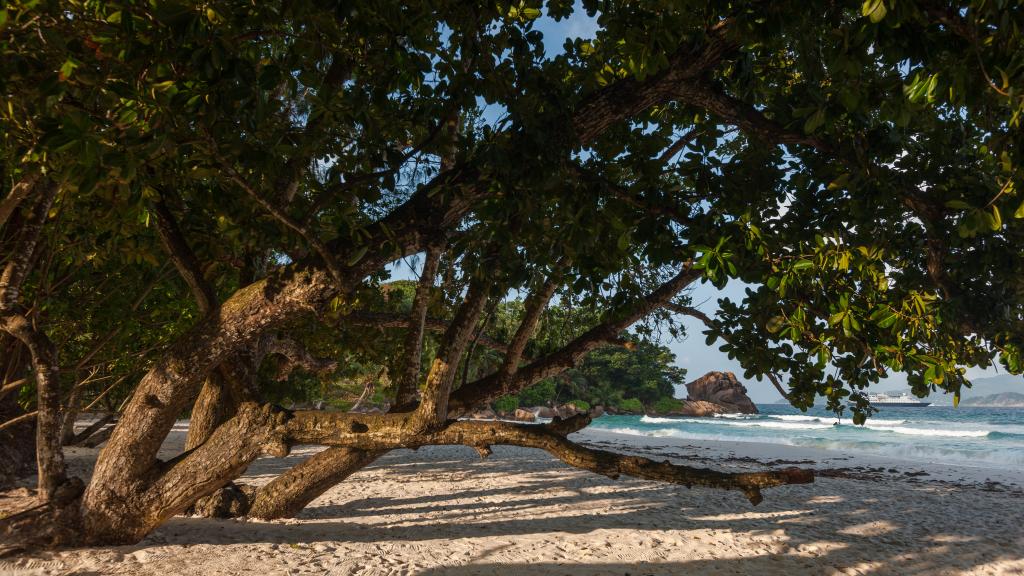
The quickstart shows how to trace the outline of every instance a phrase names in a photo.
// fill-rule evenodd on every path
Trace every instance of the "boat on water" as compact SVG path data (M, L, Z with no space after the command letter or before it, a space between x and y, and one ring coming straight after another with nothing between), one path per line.
M907 393L895 394L881 393L867 394L867 399L872 405L894 407L926 407L931 405L931 402L924 401Z

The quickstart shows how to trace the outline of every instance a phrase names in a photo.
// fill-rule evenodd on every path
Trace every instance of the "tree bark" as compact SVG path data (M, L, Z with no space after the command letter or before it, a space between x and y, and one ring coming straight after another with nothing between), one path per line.
M38 485L39 497L45 501L50 500L66 479L61 439L60 394L59 366L56 349L47 336L32 325L28 319L19 314L9 314L3 318L1 327L5 331L22 342L30 352L37 386L36 455L39 480Z
M279 476L269 484L258 489L252 506L248 513L250 517L262 519L291 518L296 515L318 496L383 455L387 451L367 451L341 447L331 447L300 463L286 473Z
M61 439L62 445L67 445L72 444L75 436L74 428L79 411L79 407L83 387L74 384L64 407L61 430Z
M217 427L233 415L240 402L252 400L252 379L258 367L250 366L249 354L236 354L220 365L207 376L192 409L189 429L185 445L186 450L191 450L206 441ZM188 286L202 316L206 317L214 311L218 303L215 289L204 277L200 263L188 243L176 219L162 198L153 203L159 238L179 274Z
M221 370L216 369L206 378L192 407L189 419L189 426L184 449L191 450L205 442L212 434L216 428L230 417L230 395L224 382Z
M61 440L60 393L59 367L56 348L47 336L22 314L19 303L21 287L28 275L51 206L57 194L57 185L48 181L41 187L36 187L40 191L22 227L16 244L0 277L0 328L22 343L29 353L37 388L36 452L39 497L45 502L51 500L57 490L66 480Z
M526 347L536 330L537 325L543 312L558 286L557 277L558 271L538 288L530 292L525 301L523 316L509 345L499 373L502 388L506 388L513 374L518 370ZM561 265L568 265L566 261Z

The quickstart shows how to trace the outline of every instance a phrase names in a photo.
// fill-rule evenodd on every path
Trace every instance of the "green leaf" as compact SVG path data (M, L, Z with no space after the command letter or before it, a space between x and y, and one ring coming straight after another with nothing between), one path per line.
M357 249L355 253L351 256L347 262L347 266L352 266L359 262L362 258L368 251L368 246L364 245Z
M828 185L827 189L832 190L841 189L846 187L850 178L850 173L845 173L838 177L832 182Z
M862 5L862 16L867 16L872 23L878 23L886 16L887 10L883 0L865 0Z
M825 111L822 109L818 109L815 113L808 117L804 125L804 131L806 134L810 134L814 132L824 124L825 120Z
M617 241L617 248L621 251L625 251L629 248L630 244L630 237L631 235L629 231L627 231L620 235Z
M1015 210L1014 214L1014 218L1024 218L1024 202L1022 202L1019 207Z
M62 65L60 68L61 79L64 80L69 79L72 75L75 69L80 65L70 58L69 57Z
M980 215L981 220L984 226L992 230L998 230L999 228L996 222L994 215L988 212L982 211Z
M852 112L856 110L860 103L859 95L849 90L845 90L839 93L839 101L848 112Z
M794 263L792 268L794 271L798 271L805 270L810 268L814 265L812 261L804 259L801 259Z
M999 231L1002 227L1002 221L1000 212L997 206L993 205L992 208L991 229L994 231Z

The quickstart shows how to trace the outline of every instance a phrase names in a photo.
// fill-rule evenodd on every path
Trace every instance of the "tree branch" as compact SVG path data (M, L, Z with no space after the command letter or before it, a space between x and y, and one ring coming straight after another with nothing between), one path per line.
M742 101L714 88L704 81L678 86L675 96L684 102L699 107L718 117L724 122L735 126L748 135L770 144L795 144L806 145L824 151L832 150L823 140L790 130L764 116L761 112Z
M279 337L280 336L266 336L260 339L257 361L269 354L276 354L282 356L288 361L275 377L279 381L285 381L292 370L297 367L314 374L328 372L337 368L337 362L333 360L315 357L304 347L292 339Z
M664 306L666 309L677 313L695 318L699 320L712 331L717 331L712 320L706 314L695 308L670 302ZM768 371L765 375L784 399L790 400L789 394L784 389L781 383L775 373ZM723 334L717 334L728 342L728 338Z
M447 420L449 394L461 358L486 303L489 290L484 280L480 278L474 278L469 287L464 302L459 308L443 338L441 345L428 373L421 398L420 404L416 411L416 420L420 422L423 430L435 428Z
M438 267L443 250L440 245L432 245L427 248L423 268L408 318L408 329L404 344L404 353L407 360L404 369L398 376L395 405L408 405L416 400L418 382L421 368L423 339L427 322L427 313Z
M262 197L258 192L249 185L235 169L225 162L221 161L222 167L228 174L230 178L238 186L268 213L288 228L299 234L322 259L327 270L336 281L341 283L343 276L341 268L333 254L328 248L316 235L300 222L290 217L271 202Z
M217 299L214 288L206 281L198 260L188 244L173 215L162 198L153 203L156 216L158 236L180 275L189 287L202 315L206 317L217 305Z
M31 210L20 232L19 238L11 257L0 276L0 328L23 343L29 351L37 384L36 445L39 495L45 501L51 500L66 478L61 442L61 430L59 365L56 348L46 334L33 325L20 309L19 298L21 286L27 276L51 206L57 194L57 185L48 180Z
M32 207L20 232L17 243L11 253L11 257L0 276L0 313L5 313L18 305L21 286L29 272L35 251L37 245L50 208L57 194L57 185L48 180Z
M543 379L559 373L578 364L589 351L617 339L620 333L634 323L668 302L679 292L701 276L701 272L692 268L691 263L687 263L679 273L645 297L608 312L610 319L592 328L562 348L517 370L503 387L499 372L492 374L456 391L449 402L449 417L456 417L505 394L517 392Z
M436 432L410 435L396 432L394 427L404 421L400 416L359 419L341 415L318 415L315 424L293 425L304 417L296 413L296 418L286 423L287 442L339 445L373 451L401 448L415 448L431 445L464 445L476 448L485 456L492 446L501 444L543 449L569 465L614 478L624 475L688 486L699 486L742 491L755 506L763 500L759 489L775 486L813 482L813 471L794 469L748 473L729 473L672 464L667 461L659 463L644 458L588 448L567 440L566 436L587 426L591 420L588 415L580 414L566 421L556 420L546 425L529 425L501 422L456 421ZM367 426L366 432L354 432L361 426Z
M586 98L578 108L574 117L575 133L580 143L585 144L594 139L612 125L623 118L632 116L677 94L680 86L689 84L719 63L728 54L736 49L737 44L729 38L732 20L724 20L708 31L700 44L685 44L669 57L669 67L642 82L629 78L616 82Z
M523 316L509 345L503 363L498 372L501 389L507 389L513 375L519 368L526 347L535 332L541 316L557 288L561 276L560 271L556 271L540 286L531 291L525 300ZM559 269L569 266L569 260L567 259L557 265Z

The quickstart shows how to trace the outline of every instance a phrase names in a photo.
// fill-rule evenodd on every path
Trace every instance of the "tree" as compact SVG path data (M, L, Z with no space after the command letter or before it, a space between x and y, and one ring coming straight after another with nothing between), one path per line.
M662 400L670 400L676 395L676 386L684 385L686 370L672 365L676 357L665 346L642 340L638 342L629 342L628 346L610 346L597 349L589 353L580 363L578 367L567 370L554 378L543 380L518 393L518 406L535 406L566 402L572 400L581 400L591 405L617 408L624 399L637 399L643 404L652 404Z
M961 390L965 368L1000 362L1010 373L1022 372L1021 129L1024 10L1008 3L889 0L832 3L810 12L802 2L582 2L600 28L593 39L568 39L560 53L548 57L538 21L573 16L573 3L265 2L7 1L0 10L0 94L3 268L0 284L0 326L21 352L4 357L5 374L31 374L15 387L34 398L41 505L4 521L26 544L131 543L201 499L235 499L258 518L294 514L325 489L392 448L451 443L472 445L485 456L497 442L536 447L593 472L741 490L756 504L764 487L810 480L803 470L729 474L592 450L564 438L588 417L538 427L455 420L476 407L567 370L641 320L650 328L688 311L685 290L696 282L750 284L742 302L725 301L706 332L755 376L785 382L791 402L804 407L823 394L834 409L852 398L860 422L869 410L861 391L888 371L906 371L917 393ZM396 401L387 415L281 409L263 398L264 358L314 368L316 348L341 362L390 367ZM102 396L118 419L87 486L66 477L61 456L62 416ZM574 330L572 340L534 356L525 355L542 313L554 298L603 312ZM501 362L487 374L459 370L478 353L498 302L515 293L526 294L519 323L498 346ZM331 446L254 492L230 484L258 454L283 455L296 442ZM381 283L391 262L416 255L426 262L408 308L400 310ZM188 451L164 463L155 457L176 419L190 409L195 424Z

